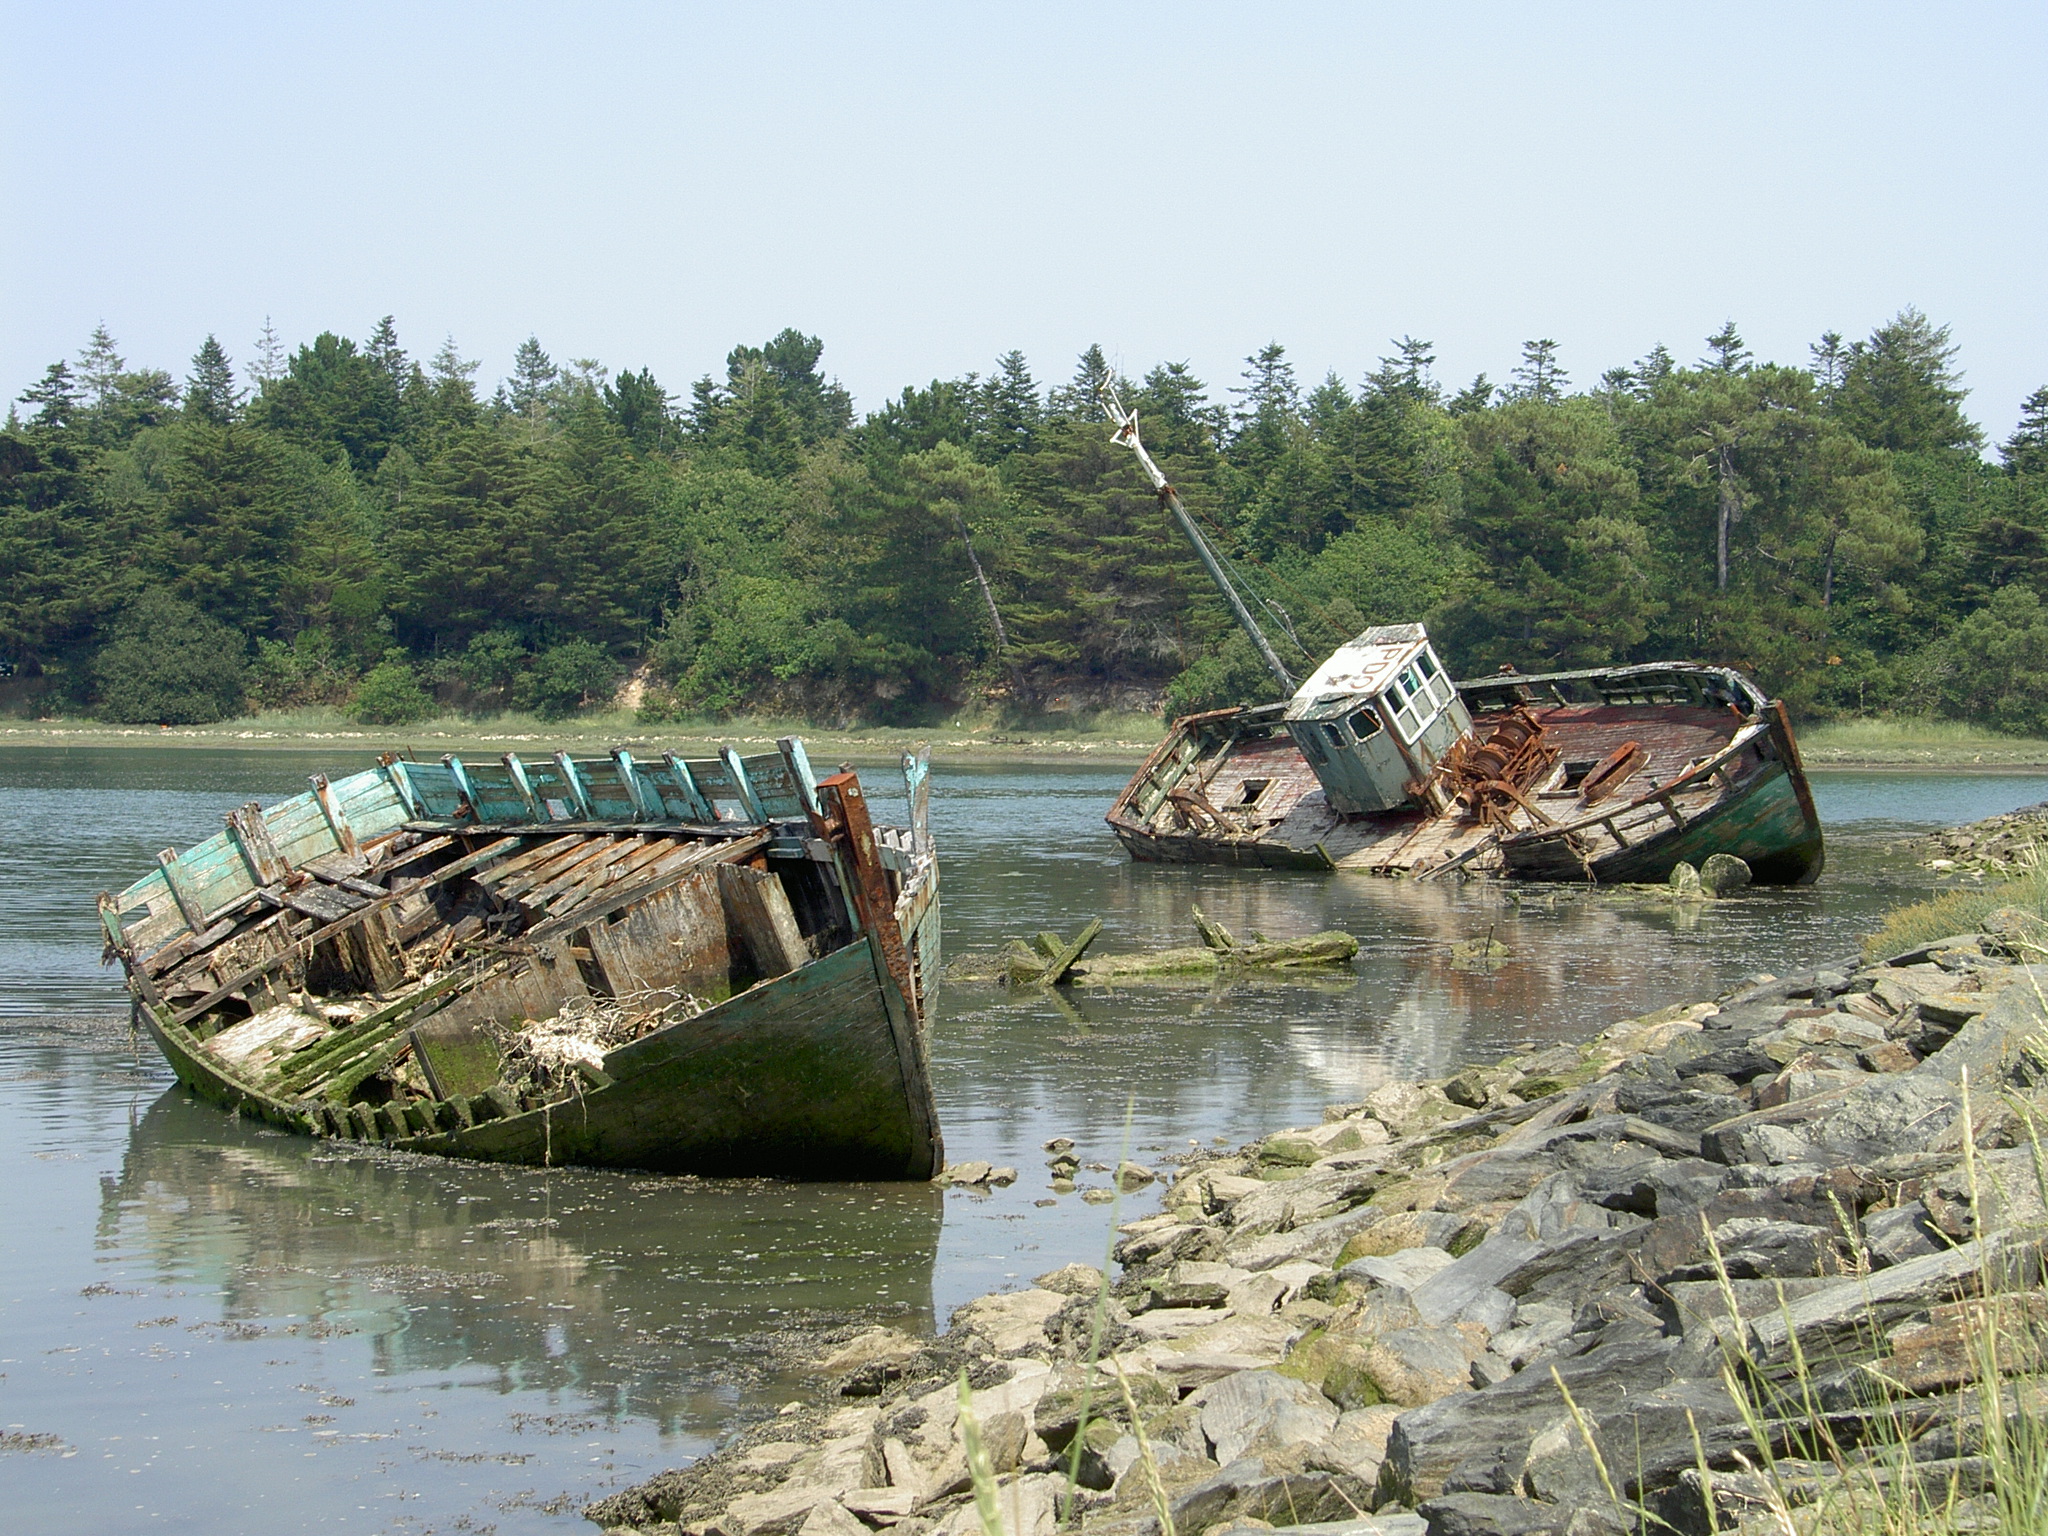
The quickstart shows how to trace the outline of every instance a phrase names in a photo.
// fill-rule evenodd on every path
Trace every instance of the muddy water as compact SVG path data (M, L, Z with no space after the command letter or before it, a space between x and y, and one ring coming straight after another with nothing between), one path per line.
M1909 832L2048 799L2048 778L1827 774L1816 785L1831 835L1829 875L1812 891L1758 894L1686 915L1571 891L1405 887L1359 878L1132 867L1098 819L1123 773L1090 767L942 769L934 800L953 953L1102 916L1105 950L1186 939L1193 903L1239 930L1277 937L1342 926L1365 941L1355 970L1319 982L1022 999L958 988L944 996L933 1049L950 1155L1017 1165L1021 1183L990 1195L878 1186L795 1186L490 1169L310 1143L232 1122L179 1092L152 1053L130 1040L117 982L99 967L91 895L147 868L155 850L208 836L227 806L293 792L314 763L298 753L0 751L0 1429L0 1476L11 1530L577 1531L586 1499L699 1453L734 1423L802 1392L774 1347L796 1327L853 1313L925 1330L970 1296L1103 1251L1110 1209L1048 1194L1038 1144L1065 1133L1091 1163L1162 1159L1198 1140L1240 1141L1360 1095L1383 1078L1436 1072L1531 1041L1574 1038L1614 1018L1848 951L1873 914L1925 883L1886 844ZM1492 932L1515 956L1489 975L1454 969L1449 944Z

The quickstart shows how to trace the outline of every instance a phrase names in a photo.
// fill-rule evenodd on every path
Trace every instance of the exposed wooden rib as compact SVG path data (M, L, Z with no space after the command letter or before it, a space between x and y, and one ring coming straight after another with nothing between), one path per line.
M165 849L157 854L157 861L163 872L165 881L188 927L196 934L207 927L204 911L184 885L178 865L178 855L174 849Z
M284 951L275 954L231 978L203 998L173 1016L176 1023L185 1025L251 981L258 980L286 962L292 949L302 945L308 950L406 897L456 877L490 860L521 840L509 836L443 866L424 877L407 883L403 888L311 933Z
M326 775L316 774L310 776L310 782L317 801L342 853L353 857L361 852L361 846L352 826L345 815Z
M270 834L259 802L252 801L239 809L227 812L223 818L230 835L251 871L257 886L270 886L285 880L291 874L291 866L282 856Z

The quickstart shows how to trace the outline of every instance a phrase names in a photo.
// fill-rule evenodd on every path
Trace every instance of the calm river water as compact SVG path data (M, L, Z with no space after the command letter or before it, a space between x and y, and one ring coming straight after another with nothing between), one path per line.
M1132 866L1099 820L1126 771L1094 766L941 768L934 781L950 953L1104 918L1103 950L1191 940L1190 906L1273 938L1344 927L1365 941L1353 973L1303 984L1148 989L1062 1001L956 988L942 997L933 1047L949 1155L1017 1165L1022 1181L990 1195L885 1186L804 1186L496 1169L311 1143L240 1124L186 1098L151 1051L131 1040L116 972L100 969L92 897L148 869L156 850L209 836L228 806L293 793L321 761L304 753L0 749L0 1436L7 1528L28 1531L577 1531L582 1502L703 1452L733 1425L805 1390L776 1367L768 1344L789 1326L852 1313L929 1331L963 1300L1076 1259L1102 1262L1110 1209L1048 1194L1040 1142L1068 1134L1089 1163L1165 1159L1193 1140L1235 1142L1306 1120L1390 1077L1435 1074L1529 1041L1578 1038L1610 1020L1847 953L1874 914L1926 884L1888 844L1908 833L2048 799L2048 776L1816 775L1830 841L1828 874L1814 890L1751 895L1686 916L1566 891L1400 886L1367 878ZM1451 969L1448 945L1492 931L1515 957L1486 976Z

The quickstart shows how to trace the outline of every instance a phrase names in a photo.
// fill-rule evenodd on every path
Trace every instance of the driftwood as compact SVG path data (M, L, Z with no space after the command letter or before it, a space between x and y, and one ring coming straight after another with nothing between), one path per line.
M1347 964L1360 948L1357 939L1347 933L1328 931L1296 939L1240 944L1231 948L1192 947L1101 957L1076 966L1073 980L1086 986L1188 977L1315 968Z
M996 960L993 978L981 967L967 963L955 969L956 980L998 979L1015 988L1056 986L1072 983L1092 985L1290 970L1347 964L1356 954L1359 942L1349 934L1331 931L1283 941L1239 941L1228 928L1195 909L1192 916L1203 945L1083 959L1103 927L1100 919L1093 921L1070 943L1047 931L1029 941L1013 940Z

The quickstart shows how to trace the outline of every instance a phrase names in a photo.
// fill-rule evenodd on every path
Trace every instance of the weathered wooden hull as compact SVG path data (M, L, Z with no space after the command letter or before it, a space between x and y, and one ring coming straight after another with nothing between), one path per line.
M1740 792L1690 823L1590 858L1581 858L1563 838L1518 849L1511 843L1502 849L1507 872L1515 878L1540 881L1586 881L1608 884L1665 882L1680 861L1697 867L1717 852L1741 858L1750 866L1755 882L1768 885L1805 885L1817 879L1825 862L1822 834L1798 792L1793 776L1781 763L1766 769Z
M506 1114L482 1094L460 1108L435 1106L431 1128L403 1115L372 1112L366 1136L332 1106L276 1098L226 1070L190 1031L152 1010L144 1012L149 1031L181 1082L217 1105L305 1134L373 1140L398 1149L484 1161L534 1165L570 1165L698 1174L756 1174L862 1180L929 1179L944 1157L924 1044L870 938L864 937L807 967L760 984L695 1018L668 1026L607 1055L602 1069L610 1081L558 1102Z
M216 1104L300 1132L484 1161L832 1179L929 1179L944 1162L923 1032L937 970L939 910L922 756L905 761L911 827L873 827L851 771L815 781L793 739L773 756L637 765L628 756L533 765L393 762L272 807L233 812L227 836L159 859L160 869L100 906L111 953L124 963L137 1011L181 1082Z
M1632 670L1617 672L1611 698L1535 708L1561 748L1553 780L1568 787L1538 791L1531 809L1507 829L1415 807L1364 816L1341 816L1331 809L1307 762L1280 729L1280 706L1213 712L1179 721L1122 792L1106 820L1136 860L1281 869L1345 869L1389 875L1423 875L1454 868L1520 879L1614 883L1664 880L1680 860L1697 865L1718 851L1745 859L1759 884L1805 884L1818 877L1824 859L1821 827L1783 708L1755 694L1750 715L1663 698ZM1596 805L1576 801L1565 772L1596 762L1624 746L1641 746L1646 767L1628 790ZM1459 685L1461 690L1541 685L1543 678L1510 678Z

